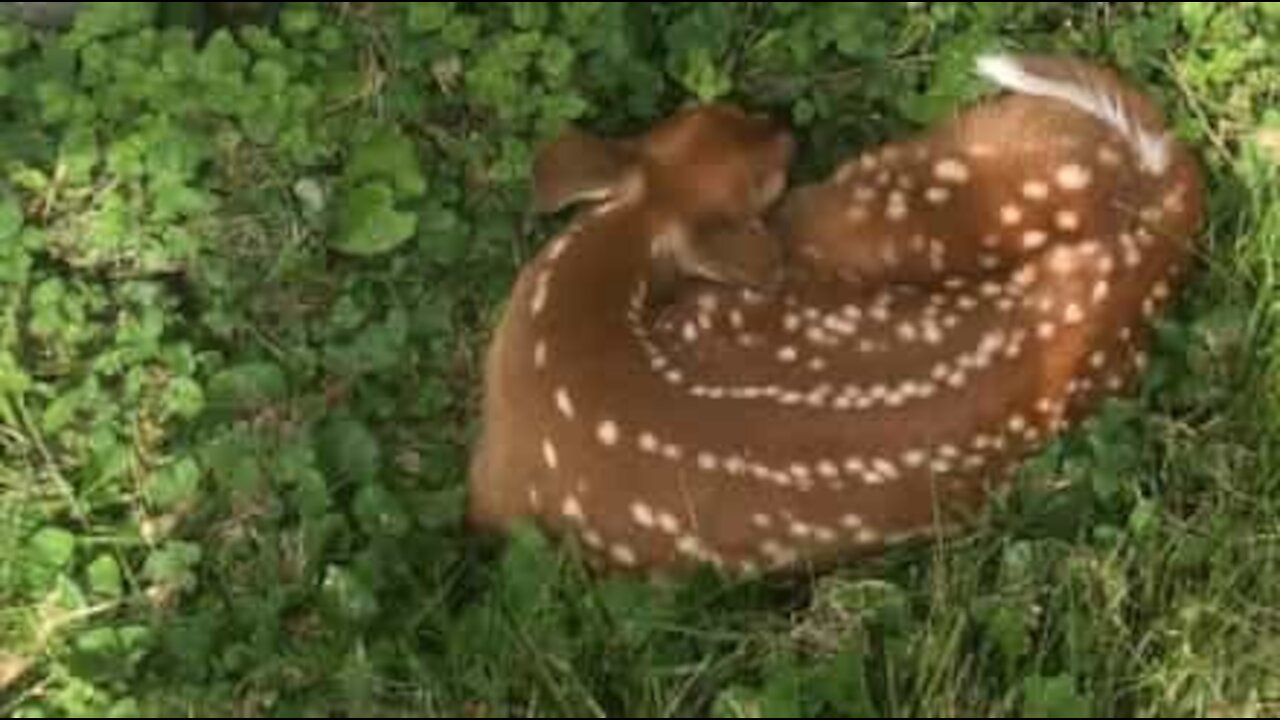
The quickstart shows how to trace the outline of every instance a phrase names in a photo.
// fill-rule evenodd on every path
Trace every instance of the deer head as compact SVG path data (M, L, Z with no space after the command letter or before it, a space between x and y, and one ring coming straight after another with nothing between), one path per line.
M617 145L583 137L552 146L537 178L547 209L580 197L602 202L522 271L488 358L484 434L471 472L472 519L482 527L500 528L527 517L554 533L571 536L613 566L658 570L707 564L744 573L823 566L914 538L966 527L1021 460L1133 381L1145 366L1148 324L1172 298L1186 265L1201 203L1198 171L1142 97L1103 71L1069 60L1000 57L981 66L1015 94L973 109L929 135L866 154L823 183L791 194L770 233L754 219L775 199L792 146L783 133L737 112L698 109L681 115L636 140ZM754 246L780 243L804 268L770 284L756 271L779 257Z
M719 104L684 110L638 138L605 139L572 126L540 152L534 166L534 209L546 214L585 202L603 213L618 207L627 207L650 245L649 270L655 294L671 289L678 279L693 279L765 290L775 287L780 278L782 247L762 223L763 213L777 201L785 189L795 143L789 133L761 116L750 116L734 106Z

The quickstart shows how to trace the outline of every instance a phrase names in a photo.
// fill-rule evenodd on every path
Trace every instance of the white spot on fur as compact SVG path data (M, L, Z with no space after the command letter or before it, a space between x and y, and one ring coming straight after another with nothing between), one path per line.
M599 424L597 428L597 438L601 444L607 447L612 447L617 445L620 440L621 431L618 425L612 421L604 421Z
M775 540L769 540L761 545L760 550L764 557L772 563L776 567L784 567L794 564L798 558L796 551L786 546Z
M1059 168L1055 178L1060 188L1069 191L1081 191L1088 188L1092 184L1093 176L1089 169L1077 163L1069 163Z
M623 545L618 545L611 548L610 553L611 558L619 565L625 567L635 567L638 562L638 558L634 550L627 546Z
M677 552L686 557L693 559L701 559L706 555L702 542L699 538L692 536L684 536L679 539L676 544Z
M886 459L876 459L873 463L873 470L888 481L895 481L901 478L901 474L897 467Z
M556 390L556 404L559 411L566 419L573 420L575 416L575 406L567 389L562 387Z
M682 337L686 343L693 344L699 339L699 333L698 329L693 322L687 322L683 324L682 333Z
M944 159L936 164L934 170L935 176L940 180L947 182L958 184L968 183L972 175L970 168L964 163L956 159Z
M550 470L555 471L559 468L558 453L556 447L550 440L544 440L542 447L544 461Z
M700 452L697 457L697 464L699 469L705 472L714 472L718 467L718 460L714 455L708 452Z
M643 503L634 503L630 509L632 518L638 526L644 529L653 529L656 525L656 516L651 507Z
M1049 236L1046 232L1039 230L1031 230L1023 234L1023 244L1025 249L1034 251L1043 247L1049 241Z
M638 438L638 445L644 453L654 454L660 451L660 443L656 436L648 432L644 432Z
M1067 232L1077 232L1081 227L1081 218L1077 212L1069 210L1061 210L1055 214L1055 224L1058 229Z
M1084 310L1078 304L1072 303L1067 306L1064 312L1064 322L1069 325L1078 325L1084 322L1086 315Z
M1023 186L1022 190L1024 197L1030 200L1037 201L1047 200L1050 196L1050 187L1047 183L1040 181L1028 181Z
M935 205L942 205L948 202L952 196L952 192L948 188L942 187L930 187L926 193L926 199L931 203Z
M531 314L536 317L540 315L544 310L548 300L550 276L544 272L537 279L533 296L531 300Z
M806 540L813 536L813 528L806 523L797 522L790 524L789 532L792 537L801 540Z
M900 222L906 219L909 215L910 210L907 201L906 196L901 193L895 192L891 197L887 206L886 215L890 221Z
M730 456L725 459L723 464L725 472L731 476L736 477L742 475L746 469L746 462L742 457L736 456Z
M671 536L678 535L682 529L682 525L678 519L673 515L669 513L659 513L656 517L656 523L659 530L665 534Z
M924 466L928 461L928 456L924 451L918 450L910 450L903 454L902 459L902 463L907 467L913 469L918 469Z

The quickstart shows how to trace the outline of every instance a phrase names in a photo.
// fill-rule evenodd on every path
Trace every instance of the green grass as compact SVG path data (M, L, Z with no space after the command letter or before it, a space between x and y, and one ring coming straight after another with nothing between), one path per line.
M1280 168L1250 138L1280 126L1279 13L1268 3L710 3L492 3L475 8L456 3L289 3L278 28L198 37L143 3L100 3L69 34L49 38L0 24L0 716L877 717L1273 717L1280 703ZM824 172L844 153L927 124L977 95L969 58L998 45L1076 52L1115 63L1158 95L1211 171L1212 216L1196 281L1161 331L1158 356L1140 396L1120 400L1026 468L1024 480L974 533L945 545L914 548L805 582L729 584L707 576L659 586L590 577L576 560L536 537L484 544L461 530L462 479L474 427L480 352L516 269L551 229L528 218L528 164L534 145L571 118L605 131L639 128L691 97L736 99L791 119L804 142L801 176Z

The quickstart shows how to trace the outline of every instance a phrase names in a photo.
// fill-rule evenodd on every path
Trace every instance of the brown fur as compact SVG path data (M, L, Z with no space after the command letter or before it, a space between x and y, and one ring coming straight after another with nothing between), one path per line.
M771 228L761 222L777 198L794 146L785 130L724 105L682 111L636 139L602 140L571 130L543 154L535 174L540 207L548 209L589 201L570 227L521 271L487 356L483 433L472 465L470 518L477 528L501 531L522 518L582 543L605 563L654 571L708 564L738 572L781 571L840 562L908 539L965 527L1021 460L1134 381L1144 367L1150 322L1170 301L1185 274L1202 209L1199 173L1185 148L1173 147L1171 167L1155 175L1140 169L1124 135L1066 103L1016 94L981 106L924 136L876 151L825 183L792 192ZM914 198L906 213L848 221L858 189L888 168L891 188L905 176ZM1146 101L1113 77L1037 58L1036 72L1084 72L1091 82L1106 77L1149 128L1159 127ZM1021 209L1015 241L996 247L982 240L1005 225L1000 210L1015 200ZM1040 242L1021 243L1027 225L1046 229ZM1043 181L1050 189L1025 196L1027 180ZM886 244L900 250L895 262L883 262ZM924 235L924 256L913 257L917 234ZM925 195L946 182L947 197ZM1055 223L1069 209L1075 222Z

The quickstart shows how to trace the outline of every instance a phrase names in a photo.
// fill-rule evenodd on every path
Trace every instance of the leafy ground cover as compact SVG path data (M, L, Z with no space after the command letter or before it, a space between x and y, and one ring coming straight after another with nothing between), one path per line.
M10 716L917 717L1271 717L1280 701L1280 265L1280 174L1264 140L1280 128L1280 13L1272 3L429 2L383 4L291 2L273 27L196 33L154 3L93 3L68 33L48 36L0 23L0 715ZM480 349L514 272L548 230L527 215L531 148L569 119L609 132L638 128L689 98L732 98L789 118L804 139L802 174L826 171L845 152L927 124L983 91L970 72L972 55L1000 46L1076 52L1112 61L1159 96L1212 172L1213 213L1196 282L1167 324L1146 386L1040 457L981 530L948 546L914 548L810 582L731 584L708 577L663 587L597 579L535 536L487 547L461 532L461 483L474 423Z

